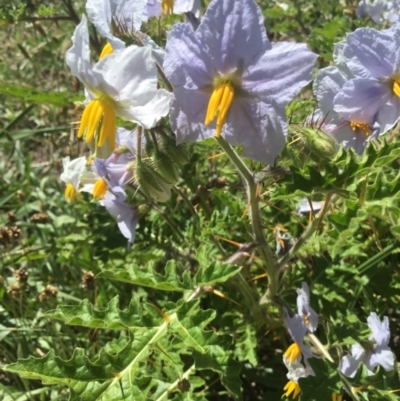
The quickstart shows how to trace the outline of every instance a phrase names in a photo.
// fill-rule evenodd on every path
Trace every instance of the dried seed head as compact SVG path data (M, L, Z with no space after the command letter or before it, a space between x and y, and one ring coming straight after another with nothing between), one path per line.
M21 295L21 289L19 285L20 284L15 283L15 284L10 285L7 290L7 291L11 296L14 299L19 299Z
M15 223L17 220L17 219L13 211L9 211L7 214L8 221L11 223Z
M31 216L30 219L31 222L37 224L37 223L44 224L50 221L48 214L44 212L39 212L41 213L36 213Z
M26 283L28 279L29 275L28 271L23 268L20 268L14 272L14 276L18 282L22 283Z
M8 228L9 230L9 234L12 241L18 240L21 236L21 230L16 226L12 226Z
M95 274L91 271L84 271L84 273L82 277L82 288L86 290L93 290L95 287Z
M51 285L47 285L42 291L39 295L39 300L40 302L44 302L48 299L51 298L55 298L57 295L58 291L57 287Z

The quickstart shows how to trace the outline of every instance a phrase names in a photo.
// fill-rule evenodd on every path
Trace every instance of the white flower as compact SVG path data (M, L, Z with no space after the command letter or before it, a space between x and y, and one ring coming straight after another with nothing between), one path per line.
M98 156L97 149L106 145L108 152L103 152L102 157L108 157L115 148L116 118L118 116L139 124L147 129L153 128L160 118L168 114L171 94L163 89L157 89L158 84L156 63L151 56L151 49L147 47L130 46L115 52L101 59L92 68L89 55L89 37L86 18L83 16L73 35L73 46L67 51L66 60L72 72L85 86L87 94L87 104L82 117L78 137L85 135L86 142L91 143L94 150L94 155Z
M387 317L385 316L382 323L375 312L371 312L367 320L368 325L372 332L368 339L371 341L371 349L366 349L358 343L351 346L351 355L347 355L342 358L340 362L339 367L343 374L349 377L354 377L360 363L362 363L366 365L369 374L372 375L375 368L379 365L383 367L387 371L394 370L394 357L392 351L388 345L390 338L389 322Z
M61 180L67 184L65 191L65 196L66 200L72 202L78 194L81 181L82 174L86 171L86 167L87 163L86 157L81 157L71 160L69 156L62 159L63 167L63 172L60 177Z
M298 295L297 300L298 314L303 317L306 326L309 331L313 332L317 329L318 323L318 316L316 312L311 308L310 303L310 292L307 283L303 282L302 284L302 288L297 290Z

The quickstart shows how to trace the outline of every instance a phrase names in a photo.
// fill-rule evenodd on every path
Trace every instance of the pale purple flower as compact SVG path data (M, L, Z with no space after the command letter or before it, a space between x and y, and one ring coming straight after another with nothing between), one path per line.
M297 298L298 315L302 316L306 326L309 331L313 332L317 329L318 323L318 315L313 309L310 305L310 293L309 288L306 282L303 282L301 288L296 290L298 295Z
M379 133L382 134L395 125L400 115L400 25L396 24L391 30L380 31L370 28L361 28L347 35L343 48L342 56L346 61L348 69L354 77L343 84L341 89L334 99L334 110L348 121L364 122L373 122L379 126Z
M398 18L397 11L397 6L394 1L386 0L374 0L372 3L371 0L361 0L358 5L356 12L357 17L360 19L369 17L373 22L377 24L381 24L385 21L392 23L396 23Z
M125 202L126 198L126 193L122 188L118 187L114 187L112 192L108 191L100 202L101 205L104 206L111 215L116 218L118 226L120 230L124 237L128 239L128 244L130 245L134 242L135 238L136 226L138 222L139 218L136 208L130 205Z
M342 115L334 110L334 99L348 80L345 74L337 67L330 66L318 71L313 86L313 91L318 101L319 109L314 112L312 116L313 123L333 135L337 142L342 144L346 148L351 147L360 155L362 154L368 141L377 137L379 132L373 117L367 118L362 115L356 120L352 121Z
M168 35L164 65L166 76L174 86L174 99L171 107L170 120L171 127L176 134L178 143L202 140L220 134L232 145L243 145L245 155L253 159L273 164L276 157L284 147L287 130L285 106L311 79L311 72L317 56L307 49L306 45L286 42L271 44L267 38L261 11L253 0L232 1L228 0L212 0L196 32L189 24L176 24ZM215 96L219 88L230 90L229 105L219 108L209 107L210 98Z
M372 346L367 350L358 343L352 345L351 350L351 354L345 356L341 359L339 367L343 374L349 377L354 377L360 363L365 364L370 375L372 375L375 368L379 365L383 367L387 371L394 370L394 356L388 344L390 339L390 333L388 317L384 317L383 321L381 321L375 312L371 312L367 320L368 325L372 332L369 338Z

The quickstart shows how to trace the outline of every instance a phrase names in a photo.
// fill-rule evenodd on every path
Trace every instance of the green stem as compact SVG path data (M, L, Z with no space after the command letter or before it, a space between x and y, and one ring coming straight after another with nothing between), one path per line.
M257 186L252 173L234 150L222 137L218 137L216 140L232 162L236 167L246 183L246 186L248 201L250 205L250 218L252 226L254 240L258 245L260 250L261 256L265 263L269 280L269 284L267 292L264 297L268 298L263 302L267 302L274 299L278 291L278 270L276 266L272 252L265 238L263 230L257 193Z

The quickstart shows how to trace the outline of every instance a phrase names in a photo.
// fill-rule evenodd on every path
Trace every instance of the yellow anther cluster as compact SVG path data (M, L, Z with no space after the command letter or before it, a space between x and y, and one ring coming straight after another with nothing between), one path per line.
M116 118L115 113L112 107L104 101L99 99L94 99L86 107L83 113L77 137L82 137L85 132L86 134L85 139L87 143L90 143L101 124L100 134L98 134L97 145L98 147L102 147L107 139L112 152L115 147L116 123Z
M216 132L215 136L220 137L221 132L227 116L227 114L232 103L234 96L234 89L230 82L225 82L225 83L218 85L214 90L210 98L210 99L205 120L205 125L210 124L217 116L216 128Z
M161 3L162 11L162 15L172 15L173 11L174 4L173 0L162 0L162 5Z
M301 390L299 384L291 380L285 385L284 390L285 392L286 390L285 396L289 398L291 394L293 399L295 399L299 394Z
M299 345L296 343L294 343L289 346L284 355L284 358L291 364L298 359L301 354L301 350Z
M332 395L332 401L341 401L343 400L343 396L338 394L339 393L333 392Z
M109 43L107 43L103 48L101 53L99 57L99 59L101 59L108 55L113 53L113 49L111 44Z
M354 122L352 121L351 120L350 125L352 130L355 131L358 129L360 129L366 137L369 137L371 133L371 129L369 125L365 123Z
M73 202L77 195L77 192L74 187L71 183L67 183L67 185L65 191L65 199L70 202Z
M108 189L107 184L103 178L99 178L95 183L94 185L93 192L93 197L98 200L103 199L107 190Z
M395 95L398 95L396 96L400 97L400 80L398 79L397 79L393 81L393 84L392 89Z

